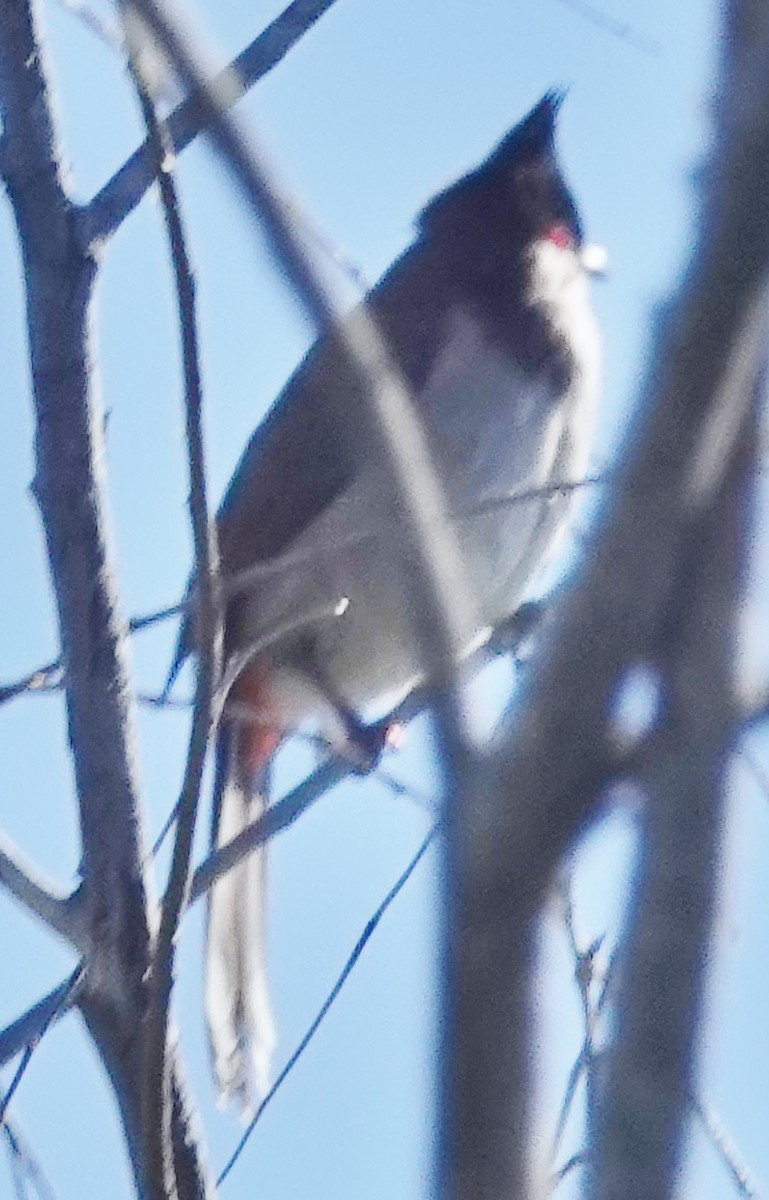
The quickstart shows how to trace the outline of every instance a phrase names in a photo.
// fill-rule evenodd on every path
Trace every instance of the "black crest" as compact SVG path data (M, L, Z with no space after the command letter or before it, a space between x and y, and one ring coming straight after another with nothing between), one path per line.
M555 132L558 114L565 97L565 91L553 89L547 92L537 104L501 141L480 165L436 196L425 208L420 216L419 227L422 232L439 236L445 231L453 242L473 243L491 234L524 248L552 224L563 223L571 230L576 243L582 241L582 230L576 207L560 171L555 148Z

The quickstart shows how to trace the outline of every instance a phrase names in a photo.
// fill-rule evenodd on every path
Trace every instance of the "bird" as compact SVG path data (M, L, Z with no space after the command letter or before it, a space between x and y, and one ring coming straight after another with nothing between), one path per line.
M479 164L431 198L418 215L414 240L369 292L364 301L408 387L445 495L475 602L465 630L468 655L512 616L565 526L571 502L564 484L578 480L587 469L600 386L600 339L591 301L589 275L600 265L598 248L586 245L578 211L558 160L554 136L564 93L551 89ZM229 485L216 519L224 606L224 657L227 698L216 732L211 838L217 848L262 814L268 802L270 765L282 741L309 720L317 723L333 746L365 741L364 715L372 705L403 696L424 679L407 555L397 534L397 507L387 500L382 466L366 443L360 382L331 332L312 346L249 441ZM248 1112L267 1087L275 1039L265 963L266 847L260 847L215 884L208 899L205 1002L213 1069L220 1095ZM171 678L194 645L193 619L182 630Z

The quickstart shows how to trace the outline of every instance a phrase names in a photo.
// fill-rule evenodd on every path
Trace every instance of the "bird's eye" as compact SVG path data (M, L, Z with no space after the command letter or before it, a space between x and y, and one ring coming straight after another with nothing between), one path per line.
M575 238L568 226L561 222L550 225L545 231L545 239L550 241L561 250L570 250L575 248Z

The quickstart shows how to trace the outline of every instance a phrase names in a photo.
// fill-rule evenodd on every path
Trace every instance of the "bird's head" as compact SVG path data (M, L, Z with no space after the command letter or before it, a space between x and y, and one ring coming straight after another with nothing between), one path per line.
M424 209L420 218L420 229L423 235L451 244L471 257L501 254L506 262L540 243L546 243L589 271L593 271L597 257L594 247L585 247L580 217L575 202L562 174L555 147L555 131L558 113L565 95L564 91L550 90L500 142L480 165L438 194Z

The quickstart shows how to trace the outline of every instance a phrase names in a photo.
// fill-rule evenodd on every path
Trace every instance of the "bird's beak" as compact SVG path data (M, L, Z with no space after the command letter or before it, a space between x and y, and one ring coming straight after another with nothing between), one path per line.
M603 278L607 276L609 268L609 257L606 248L598 244L590 243L583 246L580 252L580 259L583 270L589 275Z

